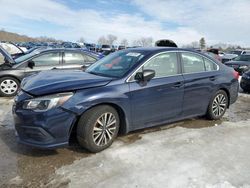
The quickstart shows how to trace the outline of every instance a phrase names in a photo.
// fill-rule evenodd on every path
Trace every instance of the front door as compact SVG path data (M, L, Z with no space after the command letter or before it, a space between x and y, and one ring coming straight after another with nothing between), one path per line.
M42 71L46 70L61 69L62 67L61 61L61 57L60 52L50 52L42 54L40 56L36 57L31 60L32 62L33 60L34 64L33 68L29 67L27 61L27 65L25 69L25 74L26 76Z
M168 121L175 118L182 113L182 109L183 95L184 91L183 86L183 77L180 73L179 64L177 60L177 54L174 52L166 52L158 55L154 57L145 64L139 71L150 69L155 70L156 74L154 78L144 85L133 80L133 75L129 82L130 91L131 109L131 113L133 121L132 123L133 129L136 129L145 127L149 127L156 124Z

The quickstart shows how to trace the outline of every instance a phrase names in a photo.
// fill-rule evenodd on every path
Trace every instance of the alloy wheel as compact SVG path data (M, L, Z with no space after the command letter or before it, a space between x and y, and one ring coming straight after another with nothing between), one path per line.
M217 117L222 115L225 111L227 107L227 102L226 97L222 94L218 94L214 99L212 105L212 111L215 116L217 116Z
M96 120L93 130L93 135L92 135L94 143L98 146L103 146L107 144L111 141L114 136L116 129L117 129L116 124L117 121L115 115L111 113L108 112L103 114Z

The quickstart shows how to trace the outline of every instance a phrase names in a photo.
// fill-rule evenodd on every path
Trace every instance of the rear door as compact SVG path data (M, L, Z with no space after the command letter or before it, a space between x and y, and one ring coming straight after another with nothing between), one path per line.
M141 69L136 72L141 71L146 69L150 69L155 70L156 74L155 78L154 78L145 84L139 83L133 80L135 73L131 78L129 82L130 91L131 109L133 124L133 129L136 129L144 127L149 127L157 123L161 123L175 118L182 112L182 106L184 89L183 88L183 77L180 73L180 69L179 64L177 58L177 53L173 52L167 52L155 56L147 62L145 64Z
M211 60L198 54L190 52L181 52L180 55L181 58L184 81L184 87L183 110L183 115L186 116L201 115L205 114L208 106L209 101L212 95L216 89L216 85L218 84L218 78L219 74L217 70L219 66Z
M97 61L97 59L85 53L74 51L65 51L63 54L63 69L83 69L84 66L88 66L92 64Z

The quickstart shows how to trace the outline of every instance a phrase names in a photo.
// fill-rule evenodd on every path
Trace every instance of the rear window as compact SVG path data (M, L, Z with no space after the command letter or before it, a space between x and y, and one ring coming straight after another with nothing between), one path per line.
M102 45L102 48L110 48L110 46L108 45Z

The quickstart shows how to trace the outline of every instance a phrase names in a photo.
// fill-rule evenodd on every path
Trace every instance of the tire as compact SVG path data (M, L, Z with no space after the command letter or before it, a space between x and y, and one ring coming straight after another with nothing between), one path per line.
M250 89L249 89L244 86L243 87L241 83L240 86L243 91L243 92L248 93L250 90Z
M12 77L2 77L4 78L0 78L0 96L5 97L11 97L16 95L18 91L18 89L20 86L20 82L16 79Z
M246 89L242 89L244 93L249 93L250 91L250 90Z
M221 118L225 113L228 106L228 96L226 92L222 90L218 90L212 98L209 104L207 112L207 118L211 120L217 120Z
M119 116L117 112L113 107L106 105L100 105L102 106L98 106L94 107L87 111L81 116L79 121L77 125L77 139L80 145L89 151L94 153L99 152L109 147L117 136L119 129L120 121ZM107 122L111 121L109 124ZM105 117L106 117L106 121L105 121ZM105 124L104 121L106 122Z

